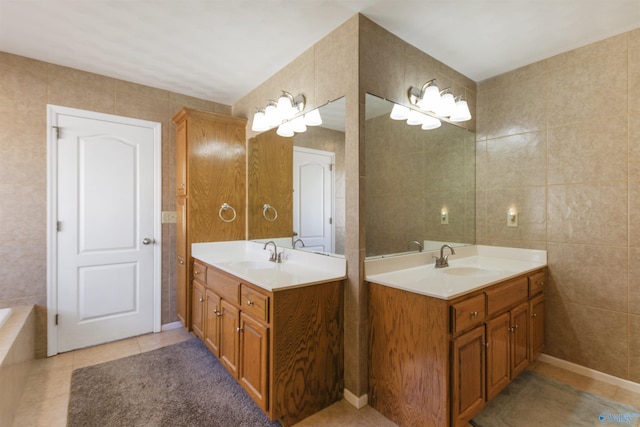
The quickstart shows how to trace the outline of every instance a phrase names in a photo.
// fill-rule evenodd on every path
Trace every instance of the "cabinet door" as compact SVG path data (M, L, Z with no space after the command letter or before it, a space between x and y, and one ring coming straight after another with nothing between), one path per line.
M510 382L510 353L511 321L510 314L507 312L493 319L486 323L487 345L486 355L487 379L487 400L491 400L501 392Z
M176 133L176 196L187 196L187 125L187 121L183 121L177 126Z
M485 406L485 328L483 324L453 340L452 345L452 412L453 426L463 426Z
M238 361L239 339L240 326L239 321L239 309L222 299L220 306L221 310L220 323L220 345L219 349L220 355L219 359L233 377L238 379Z
M176 253L177 257L176 276L176 315L185 328L189 329L188 316L188 287L187 285L190 281L187 261L186 218L186 198L177 198L176 203L177 220L176 223Z
M269 329L246 314L243 311L240 316L240 340L239 379L241 384L262 410L266 410L268 402L267 383L268 341L268 333Z
M212 353L218 357L219 357L220 338L220 318L222 315L220 304L221 300L219 296L207 288L205 292L206 307L205 314L204 337L204 342Z
M530 333L529 337L530 353L530 361L534 360L541 354L544 349L545 317L545 301L544 294L541 294L530 301L530 322L529 329Z
M192 329L195 335L201 339L203 338L204 306L204 295L205 289L203 285L197 281L193 280L192 303Z
M528 366L529 362L528 336L529 334L529 307L528 302L524 302L511 310L512 327L511 378L512 380L517 376Z

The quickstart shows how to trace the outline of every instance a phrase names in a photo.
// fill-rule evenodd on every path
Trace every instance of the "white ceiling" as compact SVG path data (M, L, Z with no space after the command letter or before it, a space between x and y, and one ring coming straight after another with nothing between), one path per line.
M413 45L471 78L478 81L601 39L640 27L640 0L256 0L0 0L0 50L20 55L231 105L355 14L359 12Z

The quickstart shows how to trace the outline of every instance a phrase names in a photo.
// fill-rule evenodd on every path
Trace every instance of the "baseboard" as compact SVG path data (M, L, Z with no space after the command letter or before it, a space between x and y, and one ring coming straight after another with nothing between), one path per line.
M161 331L165 331L175 329L181 328L182 326L181 322L180 321L176 321L176 322L169 323L161 325Z
M344 397L346 401L357 409L360 409L368 404L368 395L366 394L358 397L347 389L344 389Z
M537 360L544 362L581 375L593 379L617 386L636 393L640 393L640 384L635 382L623 379L570 362L545 354L541 354Z

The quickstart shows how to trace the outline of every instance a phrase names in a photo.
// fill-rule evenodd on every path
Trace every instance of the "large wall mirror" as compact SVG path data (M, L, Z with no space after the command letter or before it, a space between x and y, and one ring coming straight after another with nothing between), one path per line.
M297 133L292 137L278 136L275 128L248 139L248 236L250 240L275 240L278 245L328 254L344 254L345 226L345 173L344 169L345 147L345 101L342 97L319 108L322 124L318 126L308 126L305 132Z
M390 115L394 103L367 93L366 98L365 143L366 179L366 253L368 257L403 253L420 250L417 242L426 250L439 249L442 244L462 245L473 244L475 240L475 134L465 129L443 121L440 128L425 131L419 126L411 126L404 120L391 120Z

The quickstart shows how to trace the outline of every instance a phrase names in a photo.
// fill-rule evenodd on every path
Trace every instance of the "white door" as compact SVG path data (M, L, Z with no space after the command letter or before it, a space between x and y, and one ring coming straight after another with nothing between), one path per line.
M293 179L294 192L293 203L293 215L294 233L305 243L305 249L323 252L335 252L334 241L335 228L333 224L334 207L333 198L333 166L335 162L335 153L310 149L294 146L294 157L293 162L294 166Z
M57 289L57 301L50 301L57 315L53 322L55 337L50 354L99 344L159 330L159 312L160 262L159 251L160 231L159 192L160 124L51 106L58 111L49 117L54 133L50 163L57 173L49 179L57 184L49 190L56 195L50 204L50 218L57 229L49 236L55 260L54 284Z

